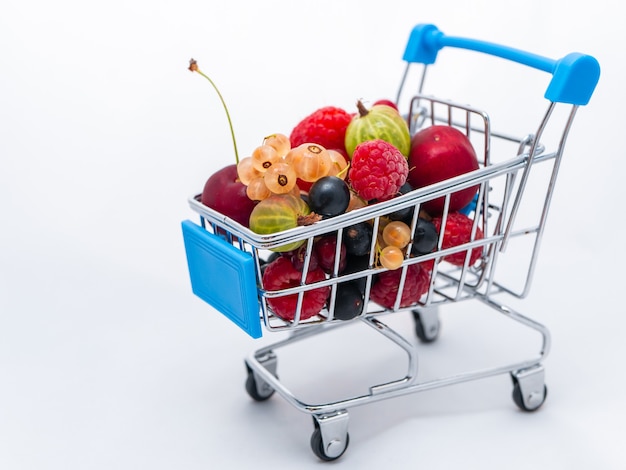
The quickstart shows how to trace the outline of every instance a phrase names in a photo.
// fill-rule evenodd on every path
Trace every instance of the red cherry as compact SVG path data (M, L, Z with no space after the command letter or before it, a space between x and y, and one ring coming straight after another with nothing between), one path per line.
M249 225L250 214L256 203L248 198L246 191L246 186L238 180L236 164L231 164L219 170L210 176L206 182L201 197L201 203L231 218L247 228Z
M327 273L332 273L334 269L335 256L337 245L337 238L333 235L325 235L315 242L314 248L317 258L318 265ZM340 251L340 257L338 271L340 273L345 270L347 262L346 255L346 248L343 242Z
M397 111L399 110L398 107L395 102L392 101L388 99L379 99L373 103L373 107L375 105L385 105L389 106L393 108Z
M446 125L434 125L417 132L413 137L411 143L411 149L408 160L410 170L407 180L413 188L421 188L478 169L479 165L475 151L471 143L465 134L457 129ZM451 194L449 211L455 211L460 210L470 203L477 191L478 186L474 186ZM432 216L439 215L443 211L444 197L423 203L422 208Z

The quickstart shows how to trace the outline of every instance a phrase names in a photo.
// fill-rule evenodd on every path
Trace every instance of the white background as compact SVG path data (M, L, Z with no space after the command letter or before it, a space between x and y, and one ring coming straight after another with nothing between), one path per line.
M553 349L545 364L549 397L541 411L530 414L519 412L510 398L510 381L506 375L351 409L350 448L337 463L344 468L624 468L625 379L621 367L625 356L623 292L623 184L624 28L617 1L571 2L530 0L516 5L494 1L380 2L368 1L110 1L104 2L4 0L0 20L0 469L113 469L319 468L320 463L308 448L312 421L277 396L260 405L245 395L243 357L272 339L272 333L255 342L190 293L179 222L194 217L186 202L214 170L235 161L225 116L209 83L186 70L190 56L216 81L230 108L240 153L249 152L265 134L289 131L300 118L325 104L350 108L357 98L394 97L403 68L401 58L410 29L419 22L435 23L448 34L488 39L556 58L576 50L596 56L602 67L602 78L590 104L580 110L570 138L532 291L518 308L548 325L553 335ZM355 327L338 340L329 336L279 357L279 373L304 393L331 398L353 384L358 390L403 372L402 354ZM489 358L522 351L526 344L518 334L504 341L490 318L483 322L479 306L469 303L442 313L442 338L425 349L419 365L426 375L471 365L472 354ZM444 97L465 100L491 111L513 128L529 116L502 104L496 93L537 101L542 112L545 76L536 82L522 80L517 67L488 86L479 77L496 77L481 63L459 56L459 66L435 81ZM399 316L389 321L411 335L410 318ZM484 353L489 338L496 341L496 352ZM464 76L478 73L477 86Z

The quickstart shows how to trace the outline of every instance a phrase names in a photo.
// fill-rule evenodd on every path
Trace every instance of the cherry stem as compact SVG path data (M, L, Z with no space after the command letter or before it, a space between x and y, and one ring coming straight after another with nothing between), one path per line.
M194 59L190 59L189 71L200 73L199 74L203 77L210 83L216 92L221 102L227 117L228 122L233 143L234 150L236 163L237 165L239 162L239 158L235 136L231 119L230 114L227 107L222 95L217 87L210 77L203 73L198 67L197 63Z

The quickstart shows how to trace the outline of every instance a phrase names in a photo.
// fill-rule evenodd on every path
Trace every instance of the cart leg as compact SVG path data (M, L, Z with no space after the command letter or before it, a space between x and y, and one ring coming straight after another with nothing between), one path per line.
M310 441L311 447L316 456L322 460L327 461L335 460L343 455L347 448L349 443L348 424L349 415L346 410L341 410L331 414L319 415L313 415L313 419L315 428Z
M414 309L412 312L415 322L416 334L421 341L425 343L429 343L435 341L439 335L440 327L440 321L437 307L431 307L427 308Z
M246 361L247 377L245 385L246 390L251 397L252 398L257 401L263 401L271 397L275 391L260 375L253 370ZM277 364L277 356L271 350L262 356L256 358L263 367L274 376L276 376Z
M511 376L514 384L513 395L513 399L517 406L524 411L536 411L544 402L547 395L547 388L545 384L545 372L542 365L538 365L530 368L511 372Z

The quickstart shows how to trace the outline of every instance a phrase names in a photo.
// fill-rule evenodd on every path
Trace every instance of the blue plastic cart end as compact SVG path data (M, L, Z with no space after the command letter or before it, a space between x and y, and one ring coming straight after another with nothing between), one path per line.
M571 53L556 62L552 78L544 96L547 99L553 102L567 103L575 105L586 105L589 101L594 91L600 76L600 67L598 62L594 57L578 53Z
M471 201L463 208L458 211L465 215L469 216L473 211L474 213L478 205L478 192Z
M192 289L193 293L224 315L255 339L262 336L260 316L260 306L257 293L256 272L255 262L251 254L238 249L220 237L211 233L190 221L182 221L182 227L184 243Z
M403 56L403 60L409 63L434 64L441 46L437 44L437 38L443 35L435 25L431 24L418 24L411 31Z

